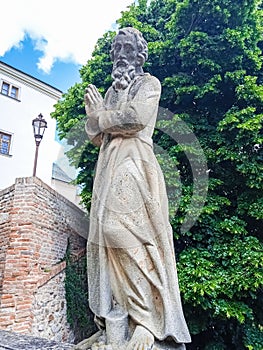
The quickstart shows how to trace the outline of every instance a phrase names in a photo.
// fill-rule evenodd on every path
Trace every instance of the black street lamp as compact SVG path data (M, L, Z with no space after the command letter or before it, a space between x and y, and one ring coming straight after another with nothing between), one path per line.
M38 155L38 150L39 146L44 134L45 130L47 127L47 123L43 117L44 116L40 113L37 118L33 119L32 123L34 135L36 146L35 155L33 172L33 176L36 176L36 171Z

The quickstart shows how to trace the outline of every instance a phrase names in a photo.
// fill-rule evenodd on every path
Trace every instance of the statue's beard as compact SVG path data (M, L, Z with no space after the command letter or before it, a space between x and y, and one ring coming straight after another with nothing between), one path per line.
M127 88L132 80L134 79L135 75L135 66L131 64L126 60L119 60L115 62L114 63L112 73L113 82L112 84L113 88L117 91L119 90L123 90Z

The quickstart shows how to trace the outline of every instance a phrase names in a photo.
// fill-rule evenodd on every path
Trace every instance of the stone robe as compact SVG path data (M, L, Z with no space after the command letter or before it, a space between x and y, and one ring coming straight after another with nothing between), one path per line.
M167 194L162 173L153 151L152 136L156 120L161 89L159 81L148 73L136 77L125 90L115 91L111 86L104 99L105 109L93 113L88 119L86 128L89 138L98 141L101 136L102 141L95 175L90 220L90 229L87 249L88 259L89 300L91 310L100 317L105 319L116 303L127 313L131 321L146 327L159 341L171 336L177 343L187 343L191 341L182 310L175 261L172 229L169 223Z

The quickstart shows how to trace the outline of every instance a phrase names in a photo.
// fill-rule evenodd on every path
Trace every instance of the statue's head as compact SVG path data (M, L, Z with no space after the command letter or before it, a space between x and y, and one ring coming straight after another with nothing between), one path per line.
M120 29L118 33L115 37L113 41L110 54L111 54L111 58L113 62L117 60L120 49L123 49L122 55L128 55L131 49L136 57L136 65L143 66L148 57L148 48L147 43L143 37L141 32L135 28L130 27ZM124 49L126 44L126 50Z
M112 76L114 80L113 86L116 90L125 89L129 84L132 79L137 75L143 74L142 67L148 57L148 50L147 43L143 37L140 31L132 27L128 27L126 28L120 29L118 33L115 37L112 44L111 52L110 52L113 63L113 69Z

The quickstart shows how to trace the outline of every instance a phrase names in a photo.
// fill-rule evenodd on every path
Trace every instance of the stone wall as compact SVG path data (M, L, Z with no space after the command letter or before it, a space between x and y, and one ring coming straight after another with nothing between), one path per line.
M0 226L0 285L1 289L0 310L0 329L46 337L53 340L72 342L74 337L66 319L66 304L64 284L66 262L63 260L70 241L71 252L80 257L85 253L88 223L84 212L37 178L17 178L15 185L0 192L1 217Z
M64 342L66 341L70 343L74 341L74 335L67 322L67 313L65 293L64 283L65 279L65 269L62 272L56 275L56 276L40 287L35 295L32 305L33 317L31 332L32 335L53 340L57 342ZM62 328L61 325L65 325Z

